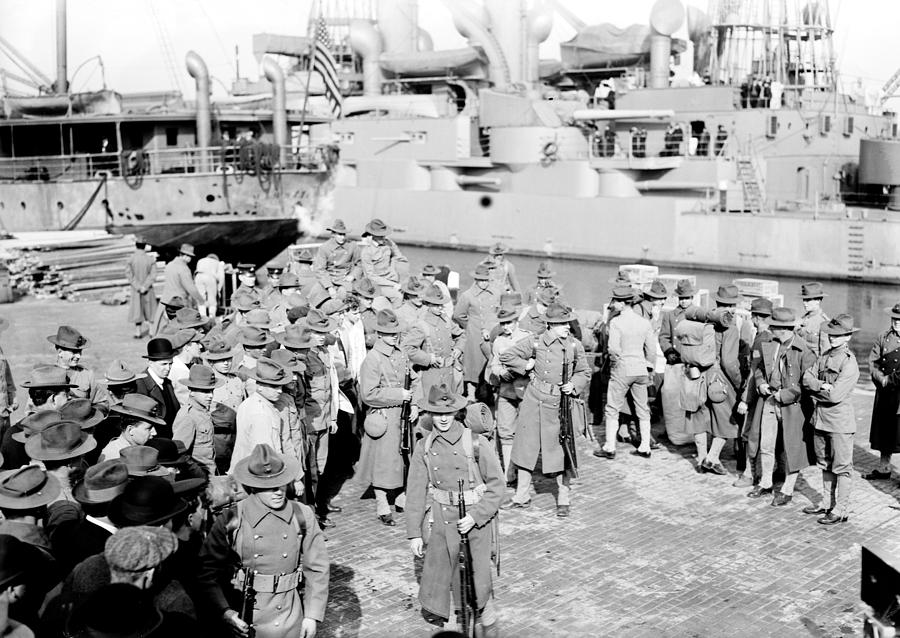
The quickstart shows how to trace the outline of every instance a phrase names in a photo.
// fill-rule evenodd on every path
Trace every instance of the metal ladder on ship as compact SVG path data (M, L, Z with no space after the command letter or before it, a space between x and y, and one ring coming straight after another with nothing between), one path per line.
M763 192L755 165L750 157L740 155L737 159L737 176L741 183L743 194L744 209L754 214L758 214L762 212L764 208L764 199Z
M847 255L848 275L851 277L860 277L865 268L864 241L864 224L858 223L850 223L847 228Z

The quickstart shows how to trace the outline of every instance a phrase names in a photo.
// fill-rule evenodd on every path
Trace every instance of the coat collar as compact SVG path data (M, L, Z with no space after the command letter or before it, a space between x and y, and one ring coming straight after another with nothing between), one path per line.
M542 332L541 338L544 344L548 346L552 345L556 341L563 342L548 329L543 334Z
M399 348L389 345L381 339L378 339L372 348L374 350L388 357L399 351Z
M443 439L452 446L459 441L462 435L462 425L454 419L450 427L446 433L442 433L435 427L436 436Z
M248 522L254 527L258 526L261 521L268 515L272 515L287 523L289 523L293 514L292 505L286 499L285 506L280 510L274 510L263 504L255 494L251 494L245 501L244 511L244 515Z

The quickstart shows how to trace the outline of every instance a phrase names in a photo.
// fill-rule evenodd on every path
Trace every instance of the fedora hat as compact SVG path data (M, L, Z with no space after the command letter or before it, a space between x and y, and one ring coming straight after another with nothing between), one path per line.
M440 414L445 414L454 413L467 406L467 401L463 396L453 393L445 383L441 383L432 386L429 390L427 397L423 397L418 403L419 406L423 411Z
M771 316L773 312L773 304L769 299L761 298L755 298L751 301L750 308L751 314L761 316Z
M353 283L353 291L363 298L374 299L377 292L375 285L368 277L363 276L357 279Z
M274 361L279 364L287 370L294 372L301 373L305 372L306 368L306 364L294 352L283 349L277 349L271 353L270 358Z
M259 383L276 386L285 385L293 381L293 376L279 363L269 358L263 357L258 359L256 367L249 370L247 374Z
M237 481L247 487L263 489L281 487L289 484L298 478L301 468L300 462L293 458L284 456L277 453L267 444L257 444L253 449L248 457L240 460L235 466L233 473Z
M820 299L828 296L824 291L823 285L819 282L809 282L801 285L801 293L800 295L802 299Z
M104 376L108 385L124 385L146 377L144 373L135 373L120 359L116 359L111 363Z
M365 227L364 232L375 237L385 237L392 231L380 218L374 218Z
M400 324L395 312L391 309L379 310L376 316L376 323L375 330L377 333L392 334L396 334L402 331Z
M83 336L78 330L70 326L64 325L59 326L56 334L47 337L48 341L58 347L70 350L81 350L89 345L90 341Z
M253 294L245 290L238 290L232 295L231 304L236 310L243 312L248 312L256 308L261 308L261 301Z
M68 382L66 370L55 365L37 365L31 371L30 378L21 385L25 388L56 388L63 389L75 387L75 385Z
M680 298L693 298L696 294L696 290L690 279L682 279L677 282L674 294Z
M668 292L663 282L657 279L652 281L649 290L643 292L643 296L652 299L666 299L668 296Z
M479 402L466 406L465 425L475 434L487 434L493 431L495 422L490 410L486 404Z
M168 475L168 471L161 466L158 460L158 450L153 447L144 445L133 445L121 449L119 453L121 460L125 463L129 476L161 476L164 478Z
M612 289L611 298L612 301L623 301L627 302L632 301L634 297L635 289L630 286L617 286Z
M82 430L80 423L73 421L59 421L49 425L39 433L29 438L25 443L25 450L30 459L42 461L56 461L76 458L96 448L96 440L90 435Z
M548 306L555 301L559 294L558 290L552 287L546 286L540 286L535 295L536 302L544 306Z
M844 313L833 318L825 325L821 327L821 331L832 336L842 336L851 334L856 332L860 329L854 327L854 320L851 315Z
M497 242L489 248L489 254L494 256L499 255L503 255L509 252L509 247L505 244L501 242Z
M476 266L475 270L470 272L470 276L476 281L486 281L490 280L490 268L485 264L481 263Z
M424 289L425 286L419 278L413 275L404 280L400 287L401 293L416 297L418 297Z
M264 347L274 342L274 340L268 332L258 327L246 326L240 329L240 343L245 346L252 347Z
M421 271L422 276L437 276L441 274L441 269L433 264L426 264Z
M715 300L717 303L729 305L735 305L742 299L738 288L735 284L719 285L715 296Z
M151 447L157 451L157 460L158 464L165 467L182 465L188 462L190 455L181 441L157 437L152 437L144 446Z
M545 261L539 262L538 268L536 274L537 278L547 279L552 277L556 275L556 274L552 269L549 262Z
M139 420L158 425L165 425L164 419L160 416L161 408L160 403L153 398L142 394L134 393L129 393L124 396L121 404L111 407L110 411L130 418Z
M73 493L74 499L83 504L90 504L107 503L124 491L129 476L127 467L122 459L109 459L101 462L87 469L83 480L75 486Z
M287 317L291 325L292 324L297 324L300 320L305 318L309 311L309 305L304 300L304 303L298 306L291 308L287 313Z
M285 348L298 349L307 349L312 347L311 332L309 329L299 325L293 324L285 326L284 332L275 337L278 342Z
M499 323L508 323L517 319L520 311L513 307L507 306L500 306L496 316Z
M267 263L265 267L268 273L273 274L279 274L284 272L286 265L282 262L273 262L275 261Z
M216 339L207 343L203 355L207 361L219 361L229 359L233 359L234 355L233 351L223 339Z
M202 335L200 332L191 328L189 329L180 329L173 333L166 333L166 337L169 341L174 351L179 351L188 344L195 341L199 341Z
M27 581L27 576L40 571L48 562L49 557L45 551L8 533L0 535L0 592ZM18 636L22 638L33 638L34 634L29 631L23 631L23 626L8 618L9 627L3 632L8 636Z
M182 243L179 249L180 253L191 257L195 257L195 253L194 246L188 243Z
M57 478L36 465L29 465L17 469L0 472L0 508L20 510L33 509L50 503L56 500L61 491L61 486Z
M434 284L429 284L421 294L420 297L424 303L436 305L443 305L450 301L449 297L442 289L442 288Z
M893 305L893 307L884 309L886 313L890 314L892 319L900 319L900 303Z
M208 320L201 316L199 312L193 308L181 308L176 313L175 318L175 322L179 329L183 329L198 328L206 326L208 322Z
M177 353L169 339L162 337L158 337L150 340L147 344L147 354L141 356L151 361L165 360L172 359Z
M329 317L321 310L317 308L311 308L305 318L304 325L312 331L323 333L328 333L333 331L337 326L337 322L333 318Z
M522 292L507 292L501 293L499 301L499 307L521 308L523 303Z
M192 390L200 390L211 391L224 385L225 380L221 378L217 378L213 370L203 365L195 364L190 368L188 377L178 380L179 383Z
M184 308L186 304L183 297L177 295L173 295L168 298L164 298L161 302L164 306L167 306L173 308Z
M312 263L314 259L313 253L310 249L304 248L292 254L294 261L301 263Z
M129 481L123 492L111 501L108 512L108 518L118 528L142 525L161 525L188 508L188 504L176 495L173 484L164 478L153 476L140 476Z
M574 318L574 317L570 310L565 306L559 303L554 302L548 306L546 311L543 316L544 321L549 324L562 324L571 322Z
M325 229L331 232L341 234L347 234L347 228L344 221L341 219L336 219Z
M247 312L245 316L246 325L251 327L269 330L271 326L271 322L269 314L267 310L260 308L256 308Z
M297 275L291 272L284 272L280 280L275 287L280 289L295 288L299 288L300 284L299 277L298 279Z
M28 415L21 420L18 425L22 428L21 431L11 433L11 438L16 441L24 444L28 438L38 434L51 424L56 423L64 419L58 410L40 410Z
M82 429L89 429L94 427L104 420L107 415L104 408L96 404L92 404L90 400L85 398L75 398L68 401L59 408L59 412L63 420L71 420L80 423Z
M163 633L167 629L160 629L164 621L163 615L147 592L128 583L112 583L101 586L84 597L83 601L73 610L64 635L82 638L129 638L153 636Z
M771 309L770 318L768 322L770 328L781 328L794 329L797 324L796 316L792 309L784 307L780 307Z

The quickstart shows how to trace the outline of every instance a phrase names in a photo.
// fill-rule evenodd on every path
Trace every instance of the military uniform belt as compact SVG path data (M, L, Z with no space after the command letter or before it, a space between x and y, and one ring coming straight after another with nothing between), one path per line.
M266 574L254 573L253 584L253 588L256 592L263 593L284 593L296 589L302 581L302 567L298 567L294 572L283 574ZM233 583L238 590L242 590L246 576L245 570L239 569L236 574Z
M458 506L460 501L461 495L466 505L475 505L481 500L486 488L485 484L481 484L470 490L466 490L462 492L439 489L432 486L432 495L434 500L442 505L453 506Z
M546 394L555 395L560 395L560 386L556 384L550 383L533 377L530 382L536 389Z

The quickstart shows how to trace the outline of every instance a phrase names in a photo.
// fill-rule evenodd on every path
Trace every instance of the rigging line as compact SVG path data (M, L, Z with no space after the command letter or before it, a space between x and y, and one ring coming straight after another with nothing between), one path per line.
M210 16L206 10L202 1L203 0L195 0L195 4L197 5L210 27L223 56L231 71L231 76L236 76L236 69L231 55L226 48L223 41Z
M150 2L149 5L156 29L157 35L168 72L173 83L173 88L178 91L183 93L179 76L176 70L176 65L174 53L168 40L165 29L158 14L156 3Z

